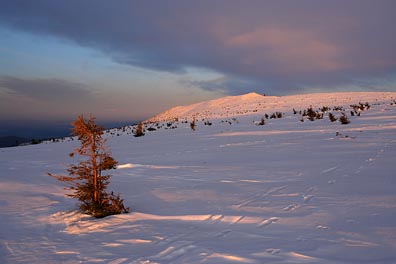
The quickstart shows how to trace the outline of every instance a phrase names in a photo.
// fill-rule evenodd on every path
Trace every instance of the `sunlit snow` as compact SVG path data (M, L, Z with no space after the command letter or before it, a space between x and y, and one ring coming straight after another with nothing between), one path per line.
M174 108L155 117L150 121L161 121L162 127L139 138L133 137L129 127L124 131L114 129L105 133L113 156L119 163L118 168L112 171L110 189L122 195L125 204L131 208L131 213L96 219L78 212L72 199L65 197L63 187L45 173L66 173L65 164L73 162L67 154L79 143L69 139L57 143L47 142L37 145L0 149L0 263L335 263L396 263L396 137L396 93L351 93L311 94L280 97L264 96L252 93L243 96L229 97L188 106ZM298 111L310 108L343 106L351 122L347 125L330 121L326 112L322 120L300 122L301 115L293 113L292 108ZM360 112L361 116L350 116L351 104L370 102L371 108ZM283 112L283 119L265 119L265 125L259 127L256 122L265 115L276 111ZM196 119L196 131L192 131L188 123ZM338 118L342 111L332 111ZM204 125L209 120L213 125Z

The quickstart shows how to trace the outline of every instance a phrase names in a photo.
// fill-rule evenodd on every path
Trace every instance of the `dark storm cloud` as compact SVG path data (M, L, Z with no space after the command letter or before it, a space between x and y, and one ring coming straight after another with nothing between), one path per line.
M52 35L71 40L81 45L100 49L118 62L153 69L177 72L182 72L185 67L201 67L211 69L229 76L239 76L242 82L249 80L254 83L264 83L281 93L292 91L302 85L329 85L348 82L360 78L382 77L396 72L396 32L394 10L396 10L396 0L340 0L318 1L314 0L234 1L230 0L172 1L87 1L72 0L64 1L25 1L11 0L2 2L0 10L0 23L19 29L36 33ZM222 89L235 91L234 87L222 85Z
M7 93L13 97L18 96L24 96L39 101L70 103L88 99L91 95L91 92L82 84L59 79L25 79L8 76L0 77L0 89Z

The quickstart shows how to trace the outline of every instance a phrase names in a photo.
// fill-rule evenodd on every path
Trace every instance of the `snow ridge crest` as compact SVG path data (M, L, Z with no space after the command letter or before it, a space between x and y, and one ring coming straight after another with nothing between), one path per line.
M309 107L334 106L347 106L361 102L378 102L391 100L396 98L396 92L349 92L317 93L282 96L268 96L254 92L251 92L246 94L234 96L228 96L212 100L206 101L184 106L177 106L167 110L147 120L146 122L164 122L179 119L193 120L194 119L211 119L228 118L245 115L263 115L266 113L291 111L293 108L298 109L305 109Z

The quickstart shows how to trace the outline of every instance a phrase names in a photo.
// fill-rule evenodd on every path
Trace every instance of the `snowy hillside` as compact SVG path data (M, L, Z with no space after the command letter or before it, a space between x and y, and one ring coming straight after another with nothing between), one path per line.
M365 92L353 92L323 93L302 95L280 96L282 97L272 96L265 96L253 92L244 95L236 96L231 96L186 106L180 106L172 108L150 119L151 122L160 121L168 121L177 118L190 120L194 118L201 119L229 117L257 114L262 114L277 111L287 111L291 112L292 108L301 109L307 108L311 106L317 107L326 106L349 106L353 104L369 102L374 103L378 102L390 101L396 97L394 92L371 93Z
M68 140L61 142L0 149L0 263L283 263L396 263L396 179L394 165L396 161L396 93L352 93L310 94L279 97L265 96L251 93L171 109L151 119L146 128L156 128L142 137L132 137L130 128L108 131L108 145L119 165L112 173L110 189L120 193L133 212L97 220L75 211L75 201L65 197L63 187L45 173L66 173L65 165L74 161L67 155L79 142ZM351 123L343 125L339 122L343 112ZM196 118L196 131L191 131L190 122ZM310 122L308 113L311 106L315 117ZM338 120L331 123L329 112ZM271 117L277 111L281 116Z

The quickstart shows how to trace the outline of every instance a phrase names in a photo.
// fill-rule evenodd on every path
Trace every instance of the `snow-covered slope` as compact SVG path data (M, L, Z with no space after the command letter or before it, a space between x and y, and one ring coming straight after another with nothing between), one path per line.
M162 119L178 117L177 129L171 129L166 125L137 139L125 131L110 130L108 144L120 166L113 173L110 189L121 193L132 213L108 217L103 219L93 219L76 211L73 200L67 198L58 182L47 176L46 172L65 173L65 164L72 162L68 155L78 142L72 141L0 149L0 263L255 263L396 263L396 180L394 169L396 156L396 93L345 93L341 94L301 95L286 97L266 97L254 94L220 99L170 111ZM342 106L352 123L346 125L330 121L326 112L323 119L301 122L301 115L293 113L292 109L303 110L311 105L315 109L324 106ZM195 132L182 119L205 111L211 111L211 127L198 120ZM350 116L351 105L369 101L371 108L359 111L360 115ZM265 119L265 125L256 125L265 112L269 114L276 111L284 112L281 119ZM221 122L230 117L236 117L232 122ZM341 117L341 111L332 111L336 117Z
M369 102L373 103L378 102L389 101L394 98L396 93L392 92L350 92L328 93L307 94L286 96L265 96L253 92L247 94L236 96L230 96L218 99L198 103L186 106L178 106L170 109L148 120L150 122L175 120L175 118L191 120L195 118L200 119L205 119L229 117L233 117L246 115L271 113L275 111L290 111L294 108L299 109L305 109L311 106L348 106L353 104Z

